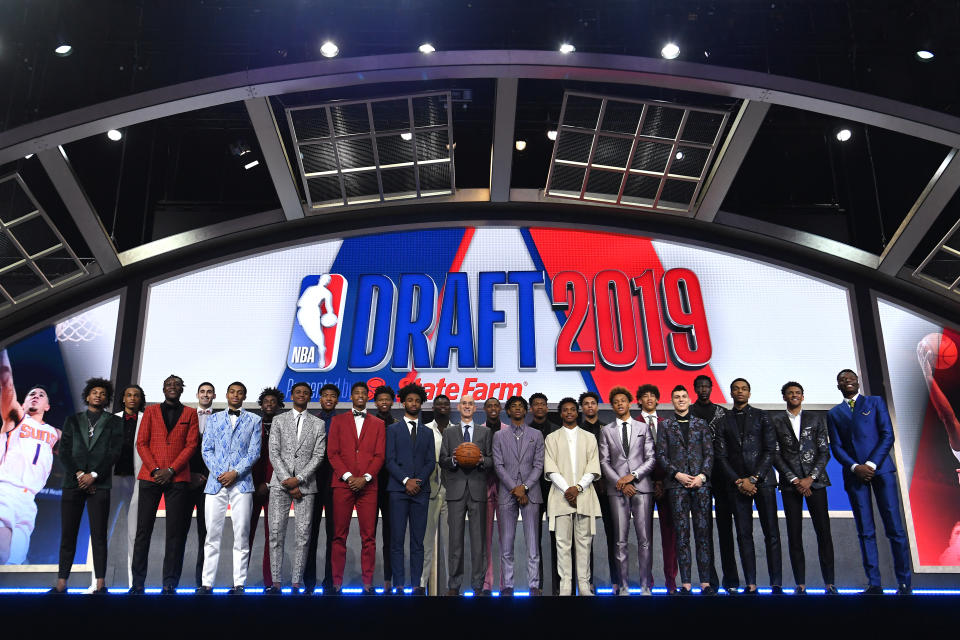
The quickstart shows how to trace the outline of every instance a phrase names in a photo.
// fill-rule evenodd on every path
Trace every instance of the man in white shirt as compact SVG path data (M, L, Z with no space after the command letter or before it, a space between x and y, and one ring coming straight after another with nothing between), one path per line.
M580 595L592 596L589 558L595 529L595 519L601 515L599 501L592 483L601 477L597 439L592 435L578 426L579 410L575 399L568 397L561 400L558 406L562 421L562 428L548 435L545 441L545 454L544 471L551 484L547 500L547 512L550 530L555 531L560 582L559 596L572 595L572 547L576 546L577 578Z
M196 451L190 460L189 508L191 512L196 508L196 514L195 521L196 525L198 546L195 577L197 587L201 586L204 554L204 548L206 537L205 510L205 488L209 472L203 460L201 446ZM196 395L198 403L197 410L200 438L202 439L207 420L212 413L212 402L216 397L215 386L209 382L201 382Z
M446 552L449 536L448 515L446 501L446 491L443 485L439 461L429 479L431 493L430 495L424 544L424 568L420 586L427 589L430 595L440 595L438 587L446 582L447 571L446 562ZM448 397L442 394L435 397L433 401L433 420L425 425L434 434L435 456L439 460L443 432L450 424L450 402ZM473 406L472 396L468 395L461 398L461 407L467 398L469 405ZM467 420L473 416L471 410ZM461 410L461 419L464 414Z

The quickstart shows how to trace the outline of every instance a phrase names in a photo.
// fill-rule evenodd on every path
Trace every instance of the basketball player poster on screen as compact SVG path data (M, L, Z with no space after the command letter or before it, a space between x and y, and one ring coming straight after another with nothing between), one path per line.
M68 415L86 409L81 397L85 382L90 377L111 377L120 298L114 297L37 331L0 350L0 390L3 424L0 434L0 571L35 570L55 571L58 563L60 535L60 500L63 472L57 454L61 427ZM89 522L83 517L73 566L84 569L89 563ZM111 515L117 513L120 505L111 503ZM115 517L110 520L111 529L116 523Z
M901 494L910 498L904 501L915 569L933 571L960 571L960 394L960 367L957 363L960 332L894 303L880 299L878 309L892 397L891 413L894 418Z

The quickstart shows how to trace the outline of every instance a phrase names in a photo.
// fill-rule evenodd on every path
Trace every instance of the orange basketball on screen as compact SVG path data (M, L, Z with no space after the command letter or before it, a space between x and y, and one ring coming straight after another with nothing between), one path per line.
M943 369L951 367L958 360L958 348L954 341L950 338L940 333L930 333L922 339L922 343L926 345L934 355L933 362L934 369Z
M463 443L456 448L454 452L454 456L458 466L466 469L470 469L476 467L482 458L482 453L479 447L471 442Z

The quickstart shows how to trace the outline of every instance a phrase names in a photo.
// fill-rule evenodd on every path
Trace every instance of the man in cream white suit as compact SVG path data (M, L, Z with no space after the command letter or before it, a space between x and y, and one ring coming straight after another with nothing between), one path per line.
M314 501L317 491L316 472L325 455L326 443L325 422L306 410L313 391L307 382L297 382L290 391L294 408L273 418L269 447L269 455L273 470L269 492L269 546L273 584L265 590L269 594L279 594L282 577L283 552L291 504L295 505L296 551L291 581L294 593L299 595L308 548Z
M544 474L552 482L547 498L547 512L550 530L555 532L560 580L559 596L572 595L572 546L576 547L577 568L576 573L580 596L592 596L590 562L596 518L601 516L600 506L593 483L601 477L597 438L578 426L579 411L577 401L568 397L561 400L558 406L564 427L548 435L545 441Z
M617 559L621 579L618 595L629 596L628 573L628 555L627 551L630 519L632 515L637 538L642 595L650 596L652 586L652 520L654 501L654 488L651 476L656 463L654 442L646 423L634 420L630 416L631 393L625 387L614 387L608 395L615 414L615 420L603 428L599 444L600 462L606 484L617 535Z

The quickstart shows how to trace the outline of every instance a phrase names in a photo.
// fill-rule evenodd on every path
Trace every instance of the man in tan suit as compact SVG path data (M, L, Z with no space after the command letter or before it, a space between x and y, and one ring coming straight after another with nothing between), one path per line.
M595 528L595 519L601 515L600 506L593 484L600 476L599 452L596 437L578 426L579 411L577 401L570 397L562 399L558 406L564 427L548 435L545 441L544 475L551 483L547 501L547 512L550 530L556 533L558 566L560 581L559 595L572 595L572 546L576 546L576 574L580 595L592 596L590 565L589 560Z

